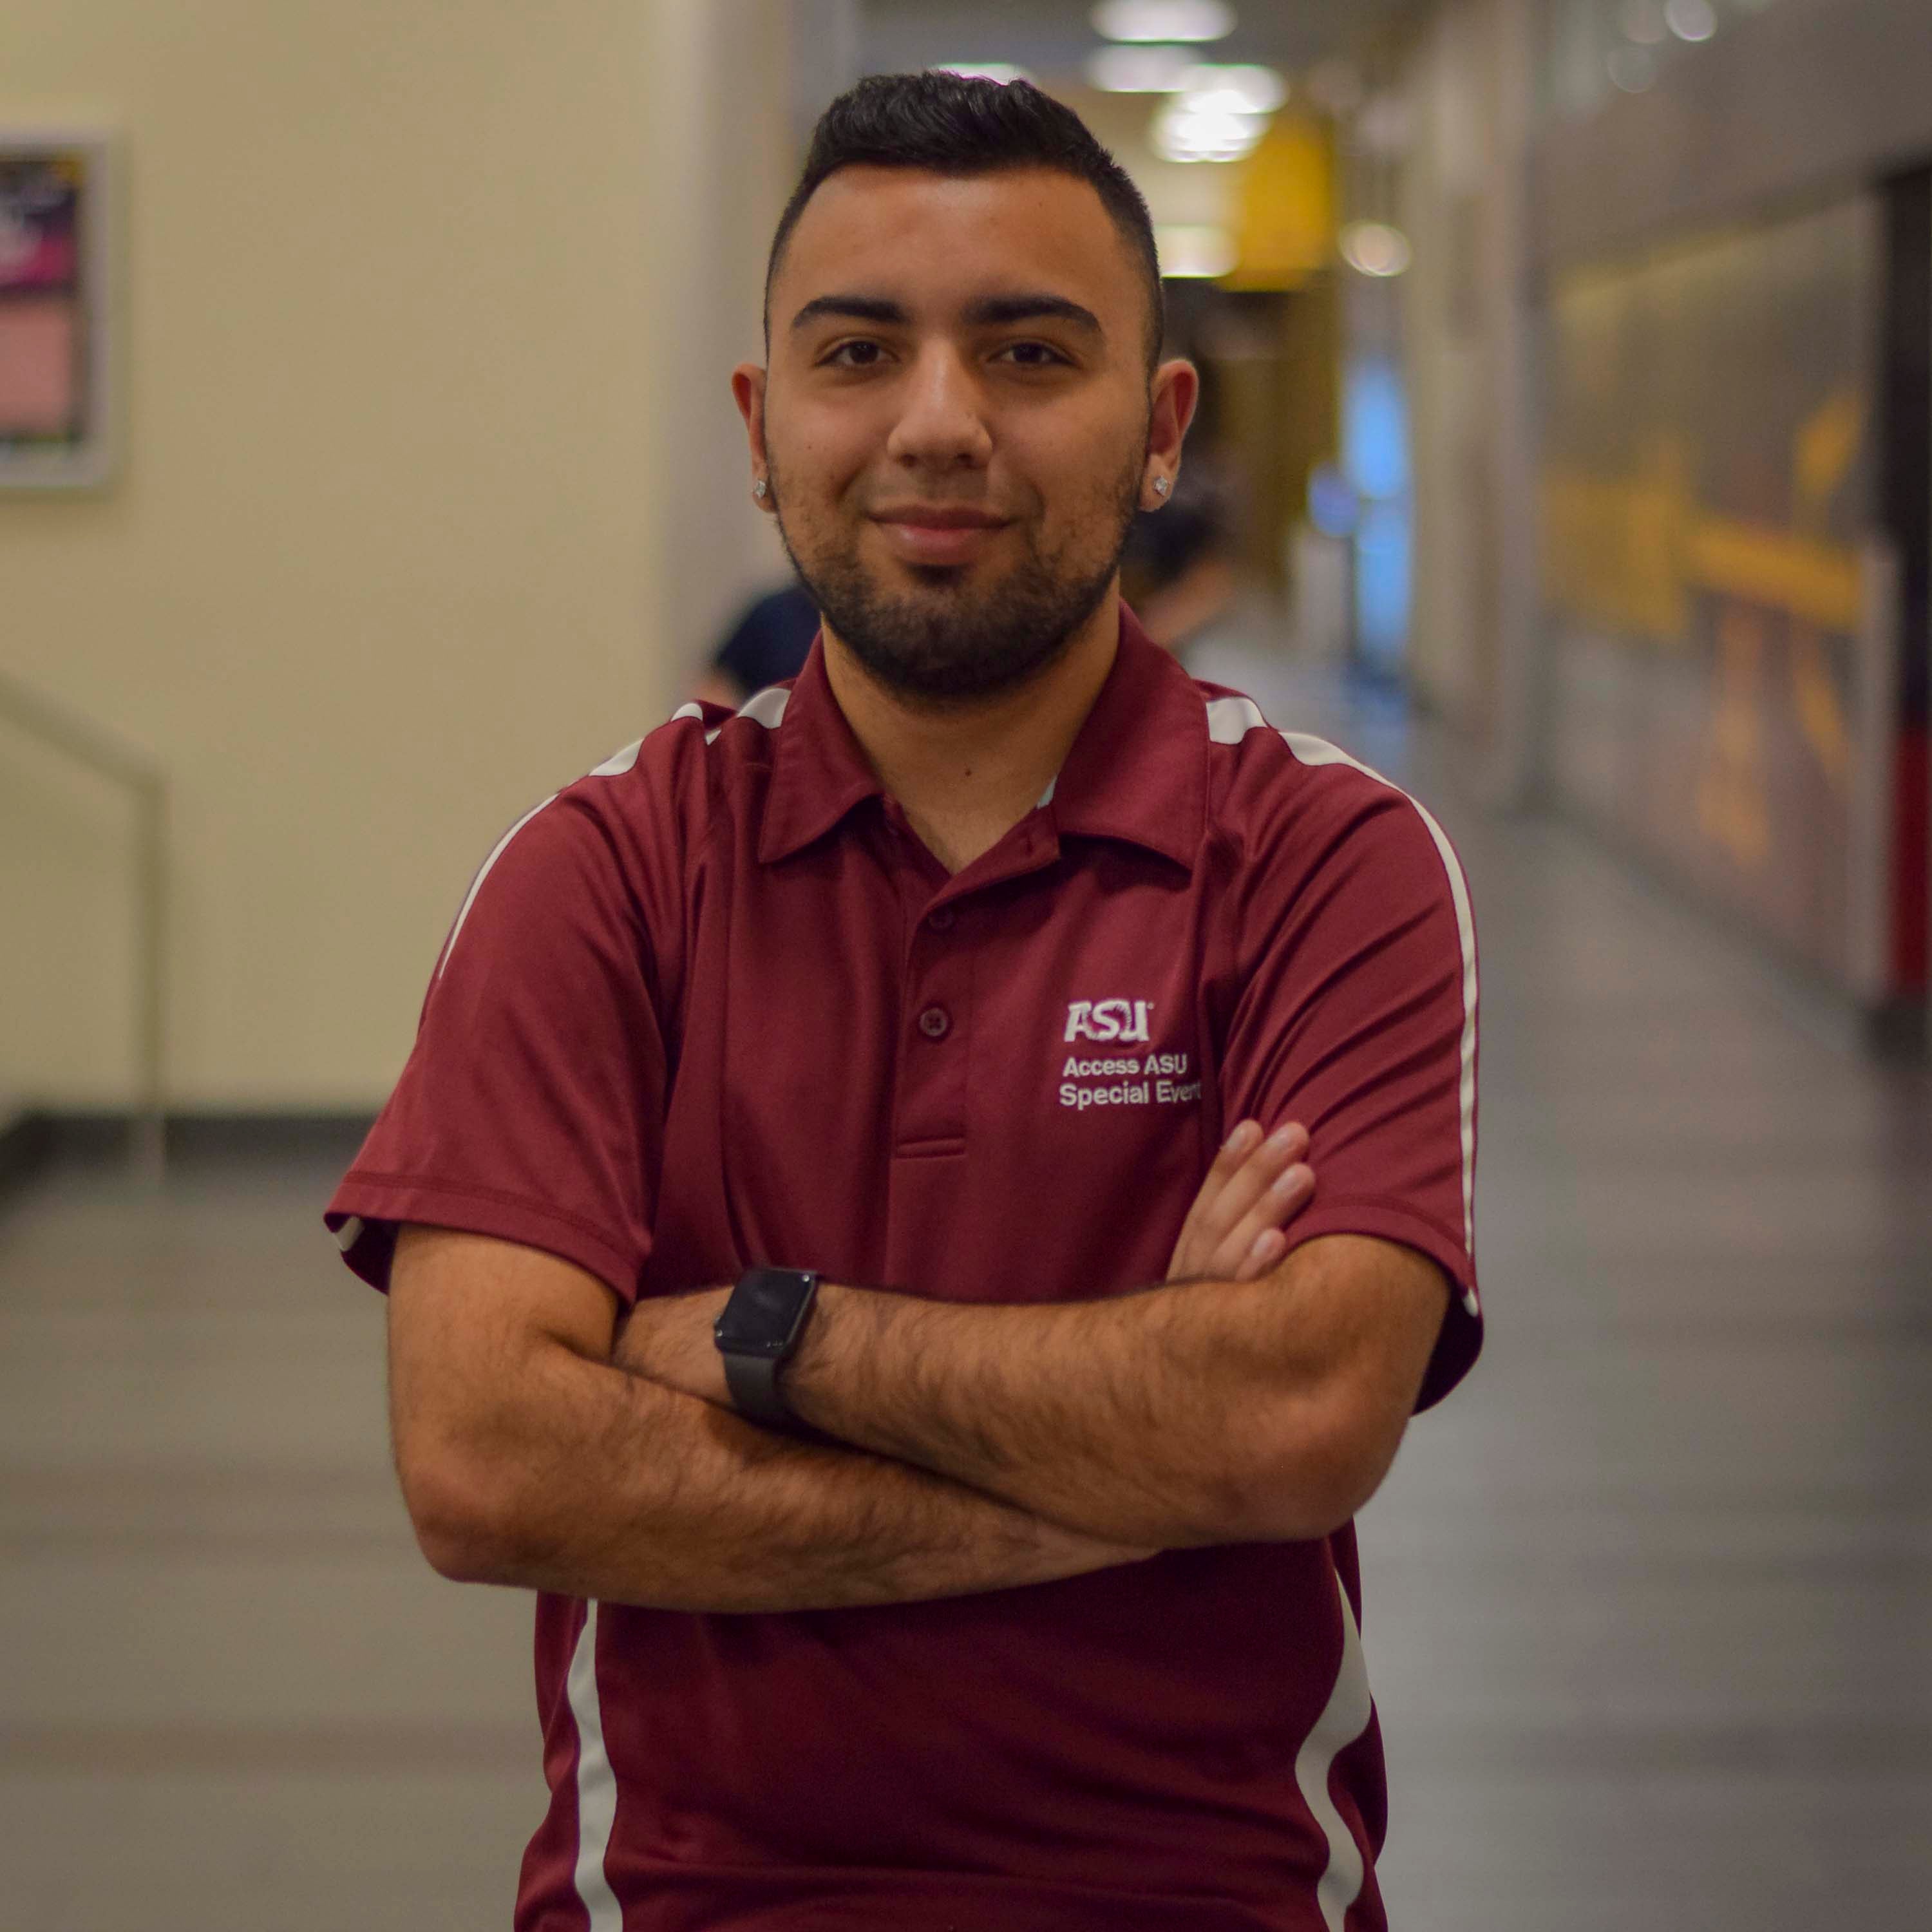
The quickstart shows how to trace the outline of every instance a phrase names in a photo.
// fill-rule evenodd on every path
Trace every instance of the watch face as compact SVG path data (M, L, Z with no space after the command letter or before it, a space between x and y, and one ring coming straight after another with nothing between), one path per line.
M789 1270L768 1269L751 1271L738 1283L715 1326L717 1346L731 1353L782 1356L791 1345L816 1283L812 1275Z

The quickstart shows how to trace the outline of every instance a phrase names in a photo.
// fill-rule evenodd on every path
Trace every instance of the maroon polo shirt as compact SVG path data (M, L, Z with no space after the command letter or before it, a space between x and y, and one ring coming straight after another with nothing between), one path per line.
M794 686L766 690L734 716L692 706L519 821L478 874L444 946L403 1077L328 1212L352 1268L381 1287L399 1222L471 1229L562 1255L602 1278L620 1300L729 1282L754 1264L793 1264L958 1301L1048 1301L1111 1294L1156 1282L1218 1142L1240 1118L1307 1124L1319 1190L1291 1238L1348 1232L1405 1244L1438 1263L1455 1286L1421 1400L1436 1400L1466 1372L1480 1342L1472 1255L1476 968L1466 890L1448 842L1410 798L1322 742L1270 729L1248 699L1196 682L1126 614L1112 671L1047 796L987 854L950 877L880 788L837 706L817 648ZM1359 1584L1352 1526L1318 1541L1187 1550L1065 1581L934 1602L807 1613L701 1616L539 1596L536 1660L550 1803L524 1859L519 1932L1366 1932L1384 1923L1372 1870L1385 1816L1382 1754L1358 1637Z

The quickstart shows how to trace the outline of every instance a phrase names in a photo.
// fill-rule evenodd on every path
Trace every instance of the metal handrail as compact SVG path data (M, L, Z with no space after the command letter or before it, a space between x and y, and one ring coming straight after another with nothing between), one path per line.
M167 924L166 849L168 774L159 760L107 729L70 710L4 672L0 672L0 718L128 789L136 806L137 826L133 886L136 910L137 1085L132 1150L138 1168L157 1180L166 1165L165 948Z

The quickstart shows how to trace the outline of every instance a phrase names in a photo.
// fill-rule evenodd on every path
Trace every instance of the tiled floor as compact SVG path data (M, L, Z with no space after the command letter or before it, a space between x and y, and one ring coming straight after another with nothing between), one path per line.
M1268 708L1418 780L1463 848L1478 905L1486 984L1479 1226L1492 1336L1483 1365L1453 1401L1420 1423L1364 1526L1366 1647L1391 1756L1394 1817L1383 1876L1399 1932L1922 1932L1932 1924L1932 1084L1872 1066L1840 1024L1562 826L1486 820L1430 776L1432 748L1371 713L1324 718L1322 694L1249 676ZM341 1271L315 1221L328 1164L271 1160L179 1171L158 1198L106 1172L60 1176L0 1210L0 1932L418 1932L505 1924L520 1848L540 1808L524 1600L439 1583L416 1558L385 1458L380 1304Z
M526 1603L509 1594L442 1585L417 1556L386 1456L380 1303L346 1276L315 1217L330 1178L325 1166L277 1162L177 1174L158 1201L103 1175L63 1177L0 1214L0 1922L5 1932L328 1932L505 1925L520 1846L541 1812Z

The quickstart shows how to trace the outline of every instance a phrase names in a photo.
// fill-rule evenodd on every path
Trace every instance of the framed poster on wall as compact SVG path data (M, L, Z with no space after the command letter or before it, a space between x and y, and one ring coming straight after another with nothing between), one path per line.
M1876 552L1879 322L1884 260L1876 199L1862 193L1561 274L1551 283L1545 326L1541 538L1552 682L1552 772L1566 803L1858 998L1876 1002L1885 989L1872 961L1870 892L1862 875L1888 836L1866 789L1890 760L1894 674L1884 666L1890 610L1870 601L1884 573Z
M86 488L104 483L111 470L113 355L110 280L112 158L110 139L101 133L11 129L0 124L0 488Z

